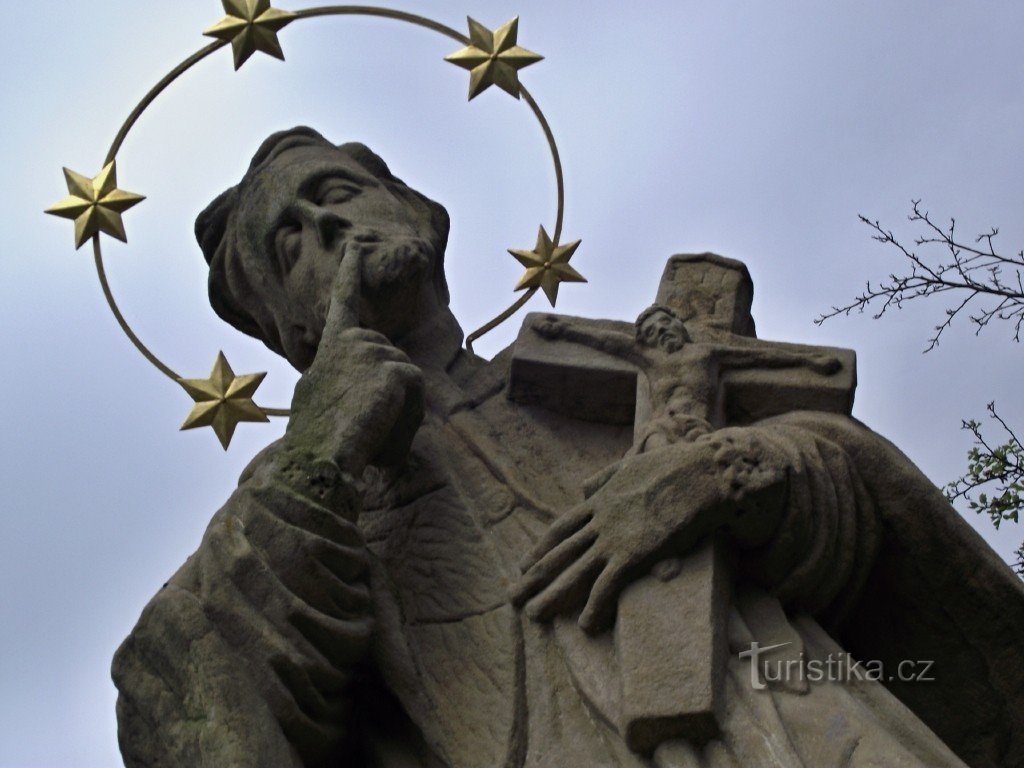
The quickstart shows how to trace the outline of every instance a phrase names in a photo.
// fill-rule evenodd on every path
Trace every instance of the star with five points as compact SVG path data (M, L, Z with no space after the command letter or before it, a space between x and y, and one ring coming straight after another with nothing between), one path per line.
M520 87L518 71L544 58L517 45L518 21L517 16L494 31L488 29L473 19L469 17L470 45L446 57L445 60L470 71L469 100L473 99L492 85L496 85L516 98L520 98Z
M107 234L127 243L126 235L121 214L145 199L143 196L118 189L116 179L116 161L112 161L95 177L90 179L69 169L63 168L69 195L44 212L75 221L75 248L79 248L98 232Z
M269 422L265 413L251 399L267 374L263 373L236 376L221 351L217 357L209 379L177 379L179 383L197 403L180 429L185 430L211 426L226 451L229 445L237 424L241 422Z
M232 43L236 71L254 54L259 51L284 61L284 55L277 36L278 32L298 16L293 13L279 10L271 7L270 0L222 0L227 16L215 25L204 31L204 35Z
M560 282L588 282L585 278L572 267L568 263L580 245L580 240L564 245L555 245L543 226L540 226L536 248L532 251L510 249L509 252L527 269L515 288L516 291L528 288L542 288L553 307L556 303Z

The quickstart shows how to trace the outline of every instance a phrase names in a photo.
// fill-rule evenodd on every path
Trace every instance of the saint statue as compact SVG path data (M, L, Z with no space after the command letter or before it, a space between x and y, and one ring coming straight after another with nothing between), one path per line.
M444 209L395 178L382 160L360 143L335 146L307 127L274 134L260 148L244 178L201 213L195 231L209 266L210 302L223 319L285 357L300 373L286 435L254 458L194 553L153 598L114 659L120 744L127 767L210 768L838 768L850 766L1024 768L1024 586L901 452L850 416L855 375L852 352L759 341L750 314L752 283L743 264L707 253L671 258L654 305L635 323L531 314L514 344L489 362L467 351L449 303L443 262L449 223Z

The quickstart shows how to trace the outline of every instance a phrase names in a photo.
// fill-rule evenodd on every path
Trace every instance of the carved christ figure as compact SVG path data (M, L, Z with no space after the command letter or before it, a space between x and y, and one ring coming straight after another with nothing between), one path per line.
M830 374L840 369L839 359L823 353L811 355L759 344L739 335L730 335L727 344L696 341L676 312L666 306L654 304L642 312L635 322L635 339L620 332L569 323L555 315L549 315L533 326L536 332L547 339L563 339L590 347L634 364L644 376L651 395L653 412L646 427L637 437L628 455L642 453L681 441L690 442L713 431L719 416L716 412L717 380L724 371L754 368L806 368L816 373Z
M449 220L441 207L405 185L363 145L334 146L308 128L270 136L242 180L200 215L196 233L210 267L210 299L219 316L287 358L301 373L286 435L254 458L192 556L154 597L115 657L120 743L127 766L469 768L803 766L1024 766L1024 655L1015 639L1024 636L1024 587L899 450L846 415L795 409L742 424L708 422L705 433L635 451L632 425L591 421L509 399L508 378L516 347L487 362L462 349L462 333L449 309L443 262ZM623 663L614 639L620 597L666 558L682 561L713 535L735 564L736 594L728 620L730 648L721 732L705 742L669 739L638 751L628 744L621 727ZM781 641L815 659L845 650L895 672L902 661L930 660L933 681L752 685L750 662L738 650ZM698 393L707 374L698 343L640 353L648 362L693 365L684 386ZM741 344L716 359L726 366L759 354ZM687 616L648 616L685 632ZM603 482L586 496L580 480L604 472ZM769 352L768 368L797 362Z

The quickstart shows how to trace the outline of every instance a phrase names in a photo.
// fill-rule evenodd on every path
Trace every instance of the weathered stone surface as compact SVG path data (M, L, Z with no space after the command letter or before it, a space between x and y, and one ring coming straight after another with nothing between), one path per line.
M448 224L444 209L404 185L363 145L335 147L307 128L271 136L241 183L214 202L196 225L210 268L211 301L223 318L285 356L302 372L285 437L255 458L191 557L149 604L113 662L122 752L127 766L467 768L637 768L918 766L1024 767L1024 588L904 455L848 415L855 378L853 353L758 341L749 312L753 284L741 263L709 254L673 256L653 307L632 324L531 315L515 346L488 363L467 353L449 305L442 264ZM747 649L782 642L815 659L850 650L895 672L903 661L933 660L934 682L778 683L758 687Z
M551 315L532 313L527 315L515 345L515 352L511 364L508 394L510 399L522 405L537 405L569 417L612 424L633 424L636 410L637 368L630 362L568 341L544 338L536 328ZM632 337L633 325L625 323L559 317L561 321L594 330L600 330Z
M746 267L742 262L710 253L677 255L670 258L659 285L656 300L657 304L673 308L683 322L691 325L695 323L730 334L749 337L755 337L755 325L751 313L753 294L753 282Z
M855 385L855 358L851 351L756 341L748 316L753 287L743 264L711 254L673 256L658 291L660 302L644 312L632 328L548 314L529 316L516 343L510 374L509 397L582 418L617 421L634 411L634 454L696 440L729 424L745 424L789 411L807 409L850 413ZM680 571L670 580L642 576L622 593L615 630L623 683L622 728L630 748L647 755L669 738L684 738L702 744L719 734L723 707L729 581L721 544L697 550L684 561L665 561L654 572ZM603 476L584 485L588 497L601 487ZM569 403L563 389L568 386L573 394Z
M661 562L652 574L639 579L625 589L620 597L614 639L621 665L624 710L622 729L629 747L640 754L650 754L665 741L685 739L702 746L721 733L719 719L725 704L724 680L728 649L726 618L730 601L727 564L715 561L721 557L720 549L707 542L686 558Z

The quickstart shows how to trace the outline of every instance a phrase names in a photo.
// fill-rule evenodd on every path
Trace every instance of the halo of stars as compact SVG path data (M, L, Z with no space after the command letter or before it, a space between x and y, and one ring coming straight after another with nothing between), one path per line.
M231 43L233 50L235 69L240 69L252 55L259 51L284 61L284 54L277 35L285 26L297 18L296 14L279 10L272 7L269 0L222 0L226 17L206 30L203 35Z
M99 233L110 235L123 242L128 242L122 218L122 214L144 200L143 196L116 188L116 161L111 161L94 177L90 178L64 167L64 173L69 195L45 211L52 215L73 220L75 224L75 240L76 250Z
M202 33L220 42L189 58L153 89L120 132L105 167L92 178L65 168L64 174L69 194L44 212L73 221L76 250L92 239L95 243L96 259L107 301L131 341L152 362L185 390L195 403L181 429L211 427L226 450L239 422L268 422L268 415L288 416L288 410L260 408L252 399L267 373L235 375L222 351L218 354L209 378L182 378L161 363L130 330L115 302L104 277L100 246L101 234L128 242L122 215L146 197L120 189L117 184L116 153L135 120L166 86L194 64L221 47L231 45L236 71L259 52L284 61L284 53L277 34L296 19L335 14L357 14L387 17L426 26L465 43L464 47L446 56L445 60L469 72L469 101L495 86L518 100L524 91L518 73L544 57L518 45L518 16L493 30L468 17L469 37L422 17L383 8L360 6L336 6L292 13L272 7L271 0L220 0L226 15ZM579 240L562 246L557 241L562 212L562 182L560 162L550 129L534 101L526 96L547 135L555 162L559 185L559 221L554 241L541 225L535 249L508 250L527 270L513 290L530 290L529 294L485 327L488 331L507 317L540 289L554 307L561 282L587 282L568 262L581 244Z
M470 71L469 100L474 99L493 85L497 86L519 100L521 87L518 76L518 71L540 61L543 57L517 45L518 29L518 16L495 30L491 31L472 18L468 19L471 44L466 47L447 56L445 60Z
M185 430L211 426L225 449L229 446L236 427L241 422L268 422L268 417L251 399L267 374L263 373L236 376L224 355L221 351L217 357L210 375L207 379L178 379L180 384L196 403L180 429Z
M539 231L536 247L531 251L510 248L509 252L527 269L515 288L516 291L531 288L542 288L553 308L556 304L559 285L563 282L586 282L588 281L568 263L580 245L580 240L561 246L555 244L542 225Z

